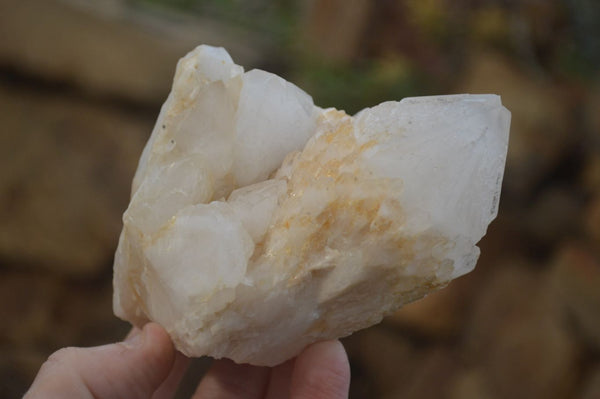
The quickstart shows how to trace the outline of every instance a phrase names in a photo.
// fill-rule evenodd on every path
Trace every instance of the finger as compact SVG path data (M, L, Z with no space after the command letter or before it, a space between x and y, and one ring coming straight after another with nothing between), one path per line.
M173 398L184 375L191 360L179 352L176 352L175 359L173 366L169 375L156 391L152 397L152 399L168 399Z
M291 399L344 399L348 397L350 378L350 369L348 359L345 351L341 343L337 341L327 341L313 344L308 347L297 357L291 383Z
M124 340L124 341L128 341L142 332L141 331L138 327L132 327L132 328L127 335Z
M272 369L267 389L266 399L290 399L290 388L295 361L294 360L290 360L280 365L279 365Z
M239 365L227 359L224 359L215 361L207 373L201 381L192 399L237 399L242 398L246 399L263 398L270 373L270 368L253 366L245 364Z
M170 373L175 357L175 352L167 334L158 324L148 323L140 333L132 335L127 341L93 348L66 348L54 353L42 367L31 388L25 397L29 399L36 398L63 398L67 397L108 399L121 397L136 398L149 398Z

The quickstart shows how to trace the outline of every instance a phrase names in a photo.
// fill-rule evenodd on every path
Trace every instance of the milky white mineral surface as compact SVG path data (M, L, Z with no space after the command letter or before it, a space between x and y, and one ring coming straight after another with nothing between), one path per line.
M144 150L133 182L131 201L123 217L124 226L117 249L114 268L114 311L118 316L139 326L152 319L166 328L178 349L189 356L227 357L237 362L271 366L291 358L313 341L345 336L380 321L383 316L472 270L480 253L476 245L496 215L507 149L510 114L495 95L459 95L415 98L386 102L350 116L341 111L316 107L308 94L277 76L261 70L243 71L222 48L200 46L179 61L173 87Z

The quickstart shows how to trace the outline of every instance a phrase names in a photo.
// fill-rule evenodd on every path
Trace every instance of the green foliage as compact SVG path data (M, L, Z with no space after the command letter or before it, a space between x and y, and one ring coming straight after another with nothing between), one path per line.
M315 103L322 107L334 107L345 110L348 114L353 114L363 108L388 100L399 100L405 97L423 94L423 80L405 60L399 58L382 61L367 61L360 65L351 66L316 64L308 64L298 69L296 81L305 90L312 95Z
M545 74L584 80L597 78L600 66L600 2L596 0L571 0L537 1L509 4L505 2L486 2L476 5L464 0L407 0L402 3L400 17L368 22L372 25L364 34L374 34L373 25L388 24L381 37L370 37L366 42L372 47L344 62L329 63L302 45L308 25L301 11L305 3L297 0L128 0L135 5L174 9L182 12L220 21L232 29L238 28L254 32L271 44L271 52L265 61L265 69L285 76L313 95L315 103L325 107L336 106L350 113L382 101L436 92L449 85L456 74L460 72L462 60L467 59L471 52L485 49L504 54L516 63ZM399 35L413 35L418 46L397 46L394 31ZM384 3L374 3L373 8L387 9ZM439 68L427 68L436 63Z
M286 0L256 0L252 1L236 0L131 0L133 4L158 6L166 8L173 9L222 21L234 27L240 27L277 38L285 40L289 37L291 28L294 24L294 19L297 15L296 8L297 2Z

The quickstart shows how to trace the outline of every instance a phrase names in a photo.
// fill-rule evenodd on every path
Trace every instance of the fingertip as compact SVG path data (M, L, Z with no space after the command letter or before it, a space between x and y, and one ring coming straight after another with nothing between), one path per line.
M30 398L45 397L106 397L149 398L156 391L170 374L175 360L175 350L168 335L164 329L155 323L149 323L137 334L133 334L124 342L91 348L66 348L55 353L42 367L28 394Z
M335 373L345 378L350 379L350 368L347 354L343 345L339 340L329 340L327 341L318 342L308 346L298 357L296 367L302 369L305 367L312 368L317 364L322 368L327 367L329 372Z
M189 365L190 359L181 353L179 352L175 352L175 359L169 375L155 392L152 398L155 399L170 399L174 397L180 383Z
M134 325L125 338L124 341L125 342L129 341L137 336L141 333L141 329L135 326Z
M306 348L297 358L292 378L291 395L293 399L313 398L318 399L328 399L347 398L349 389L350 379L350 368L348 358L345 349L339 340L333 340L315 343Z
M237 364L228 359L220 359L214 361L211 367L199 384L192 398L260 398L264 397L270 372L270 368L264 367L252 366L248 364Z
M176 353L172 342L168 334L165 329L156 323L151 322L146 324L142 329L140 336L140 342L142 355L147 365L147 369L152 371L155 375L152 379L157 380L162 379L158 376L163 376L162 381L167 377L174 363Z
M162 349L169 353L175 354L174 347L170 337L167 332L163 327L156 323L150 322L145 325L142 329L142 333L144 344L148 344L153 348L157 348Z

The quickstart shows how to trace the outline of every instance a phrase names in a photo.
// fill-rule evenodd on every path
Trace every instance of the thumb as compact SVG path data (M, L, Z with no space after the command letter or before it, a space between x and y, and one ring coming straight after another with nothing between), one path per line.
M123 342L91 348L64 348L54 353L42 366L32 386L25 396L26 399L45 398L62 398L66 397L110 399L115 398L149 398L170 373L175 357L175 351L169 337L162 327L154 323L150 323Z

